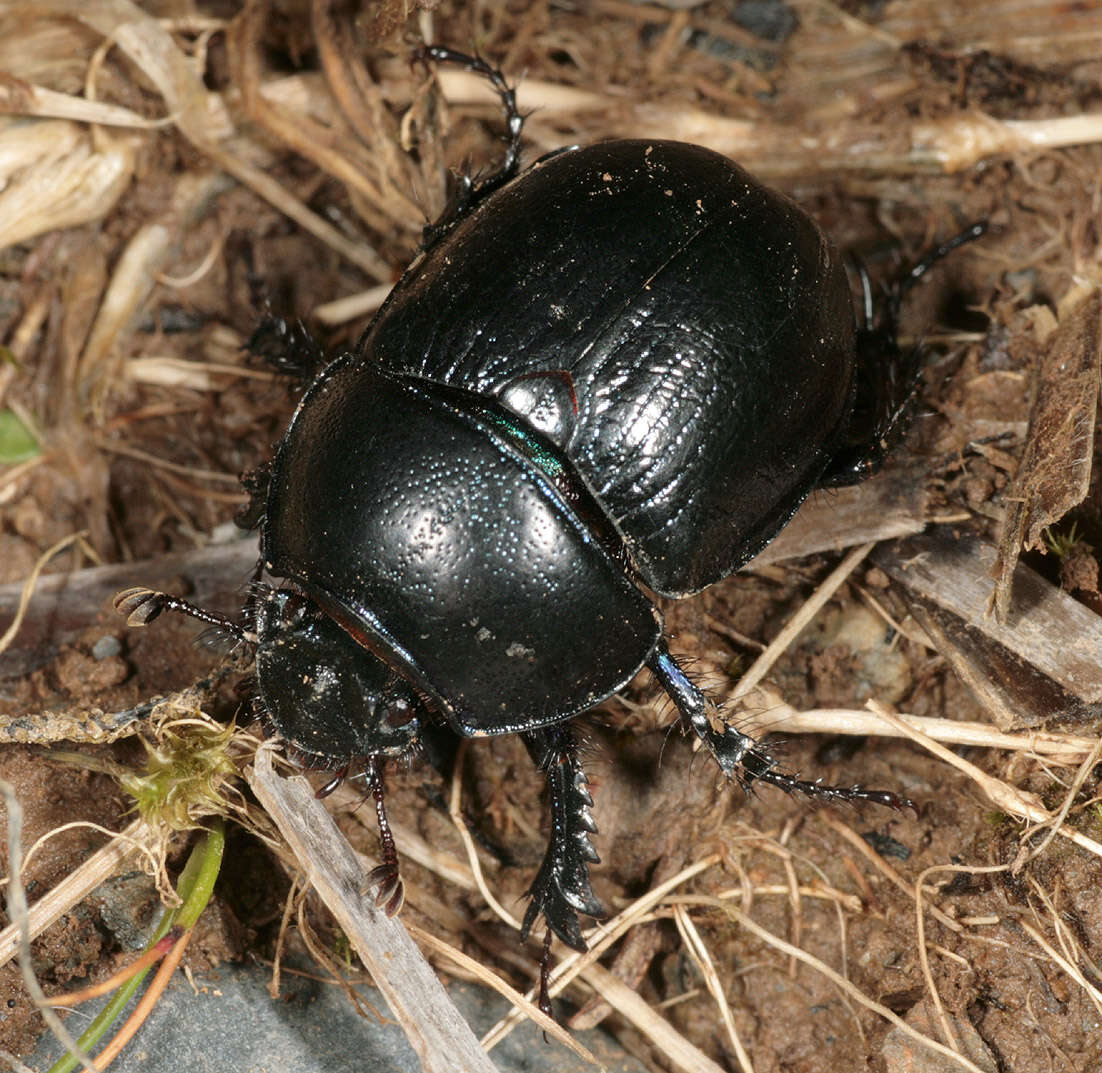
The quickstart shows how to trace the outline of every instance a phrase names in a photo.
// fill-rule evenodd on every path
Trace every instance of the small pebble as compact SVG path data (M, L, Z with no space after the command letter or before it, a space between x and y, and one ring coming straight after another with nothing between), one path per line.
M117 656L121 653L122 644L116 635L105 635L97 640L92 646L91 653L95 660L102 661Z

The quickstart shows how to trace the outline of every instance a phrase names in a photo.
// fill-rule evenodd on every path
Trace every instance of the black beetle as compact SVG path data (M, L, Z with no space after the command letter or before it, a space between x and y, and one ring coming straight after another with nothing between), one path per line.
M116 603L138 625L171 608L214 622L256 647L257 693L263 718L311 765L357 769L375 793L384 842L384 863L370 878L391 913L402 901L396 859L383 811L380 757L405 753L433 720L463 737L518 732L548 781L552 836L523 922L526 934L540 914L564 943L585 949L577 915L602 912L590 886L592 804L569 721L623 688L645 664L674 701L684 729L697 735L729 777L825 798L906 805L892 793L823 785L784 774L757 741L729 725L671 656L653 596L688 597L735 571L774 537L812 490L854 482L876 467L913 387L917 359L895 345L895 313L902 290L973 228L917 265L895 290L881 324L858 329L840 254L805 212L725 158L698 146L666 141L617 141L559 151L516 176L521 119L503 78L480 61L435 48L433 58L459 61L489 76L506 103L512 139L504 169L478 186L466 181L444 220L426 229L426 249L405 273L355 349L324 365L304 395L267 473L253 479L264 573L283 582L253 587L242 626L150 589L127 590ZM276 321L285 357L314 347Z

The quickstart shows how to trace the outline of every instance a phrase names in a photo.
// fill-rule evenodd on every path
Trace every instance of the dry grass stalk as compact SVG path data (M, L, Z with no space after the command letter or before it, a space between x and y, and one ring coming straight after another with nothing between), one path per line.
M604 985L594 980L590 973L590 969L601 969L595 962L621 935L640 921L672 891L695 876L719 862L720 856L713 854L691 864L635 901L611 919L599 924L585 935L590 949L586 953L569 952L551 972L550 994L555 997L577 976L581 975L616 1008L626 1016L632 1016L605 993ZM520 1019L515 1013L510 1013L483 1037L483 1045L490 1049L518 1024ZM682 1038L676 1047L677 1053L688 1054L690 1048L703 1059L704 1055ZM667 1025L658 1032L665 1040L674 1029ZM601 981L612 975L602 969L597 975ZM619 984L620 988L635 996L630 990ZM527 997L534 996L534 989ZM633 998L630 1004L635 1009Z
M421 946L445 958L468 972L473 979L491 988L508 1000L513 1007L568 1049L584 1060L596 1065L600 1064L590 1051L575 1040L566 1029L541 1011L537 1006L477 960L468 956L456 948L417 926L407 923L406 928Z
M149 119L125 107L58 92L45 87L27 84L19 85L0 85L0 114L12 114L31 117L72 120L77 123L137 130L155 130L171 125L171 118Z
M989 775L943 746L901 720L877 701L868 701L868 708L932 753L969 776L980 787L995 806L1011 815L1042 825L1054 824L1058 817L1044 808L1035 795L1018 789ZM1061 823L1055 828L1059 834L1096 856L1102 857L1102 844Z
M7 930L13 930L22 978L25 986L50 1030L68 1051L77 1058L88 1073L98 1073L97 1066L78 1044L50 1006L39 984L33 968L30 947L30 921L25 891L22 881L23 858L22 853L22 808L12 786L4 780L0 780L0 793L3 797L7 813L7 844L10 873L7 904L12 923Z
M312 314L314 319L325 326L334 327L355 320L377 311L381 306L392 289L388 282L364 291L315 306Z
M925 919L923 909L923 886L929 876L939 872L978 874L987 874L1007 871L1007 866L976 867L949 865L934 865L922 871L915 882L916 941L921 969L946 1041L956 1051L960 1051L960 1043L946 1014L930 968L925 937Z
M1075 983L1089 995L1097 1010L1102 1014L1102 991L1090 981L1078 967L1049 944L1040 933L1027 922L1018 920L1018 924L1058 967Z
M664 894L717 860L713 856L682 871L650 892L612 920L598 926L586 936L590 948L586 953L571 952L551 971L550 996L558 995L578 974L593 987L599 994L659 1047L674 1064L690 1073L702 1073L713 1066L708 1058L648 1007L638 995L596 964L596 959L624 932L635 925ZM462 818L461 801L461 755L456 761L449 803L449 813L464 844L473 881L494 913L514 930L520 930L520 923L500 903L490 890L483 875L475 846ZM489 1051L522 1020L523 1010L519 1007L509 1013L482 1038L482 1045ZM529 1005L536 992L532 988L524 998ZM615 999L610 992L610 981L615 981Z
M42 120L37 123L0 128L0 150L4 165L0 198L0 248L11 246L50 232L102 219L116 204L133 179L136 155L131 139L117 139L103 148L93 149L82 129L68 120Z
M216 173L190 173L181 178L173 192L169 210L158 219L145 223L129 241L118 260L77 365L77 404L83 408L89 405L99 424L105 418L105 399L121 378L123 351L122 343L156 283L156 275L169 257L175 254L184 235L209 211L216 196L225 186L225 178Z
M151 836L150 830L142 820L135 820L54 887L29 909L27 920L29 935L32 940L77 905L94 890L118 872L135 851L144 851ZM0 966L6 964L18 952L19 928L15 922L0 931Z
M269 382L278 381L278 375L267 370L216 362L187 360L173 357L151 355L128 360L125 365L125 375L132 382L202 391L222 390L228 377Z
M1021 752L1063 765L1079 764L1095 747L1097 739L1048 731L1002 732L985 723L962 721L900 713L895 713L898 719L922 734L950 746L972 746ZM800 711L783 701L778 693L765 685L754 695L743 698L747 723L764 732L801 733L860 736L907 737L905 733L894 726L884 726L883 720L869 709L820 709Z
M765 178L802 177L816 173L869 172L912 176L916 173L949 174L968 169L987 157L1102 142L1102 114L1091 113L1034 120L1002 120L975 110L938 120L916 120L907 125L870 124L848 117L832 126L807 127L732 118L697 109L619 99L615 86L602 95L533 79L523 81L518 88L518 108L534 115L528 133L549 148L562 143L562 134L551 123L569 113L579 128L588 125L576 117L591 113L601 117L600 136L677 139L702 145L741 161ZM446 98L453 103L485 102L488 98L485 82L464 71L444 71L439 77ZM594 122L589 122L591 136L599 136Z
M938 1052L972 1073L985 1073L981 1069L964 1056L928 1038L909 1025L891 1010L867 997L848 980L820 960L764 929L745 914L729 905L724 905L722 909L744 928L775 948L807 965L831 980L834 985L861 1005L887 1020L920 1044Z
M76 542L81 541L86 534L84 531L69 535L58 541L39 556L23 585L19 603L12 621L0 638L0 653L11 645L19 631L41 572L54 556Z
M743 697L758 685L774 664L874 547L871 541L849 552L842 561L815 590L785 625L776 637L758 657L737 683L731 695L733 701Z
M907 881L862 838L850 827L842 822L828 810L823 809L815 817L840 835L856 850L891 882L914 901L917 896L914 886ZM964 930L961 924L935 907L931 907L931 912L939 922L954 932L959 933Z
M744 1073L753 1073L753 1065L738 1034L723 986L713 960L701 936L684 906L675 906L673 912L675 923L689 953L702 975L719 1011L738 1062Z
M521 922L505 909L495 897L485 880L474 843L462 815L461 799L462 795L462 773L466 742L462 742L455 761L449 799L449 815L458 833L466 851L470 870L477 888L492 911L511 928L517 932L521 931Z
M1097 985L1087 979L1076 963L1086 963L1096 980L1101 976L1098 965L1085 953L1080 942L1064 922L1049 893L1043 889L1035 877L1029 876L1029 882L1034 892L1040 898L1048 913L1051 926L1061 948L1063 958L1054 958L1057 964L1083 988L1098 1012L1102 1017L1102 992ZM1046 948L1046 941L1038 937L1036 931L1023 922L1019 921L1038 945Z
M1027 841L1038 827L1028 827L1021 837L1021 848L1018 856L1011 868L1012 874L1017 874L1026 863L1042 855L1055 837L1062 828L1080 790L1102 755L1102 738L1100 738L1091 751L1083 760L1066 792L1060 809L1053 813L1050 820L1037 826L1047 826L1049 831L1036 846L1027 847Z

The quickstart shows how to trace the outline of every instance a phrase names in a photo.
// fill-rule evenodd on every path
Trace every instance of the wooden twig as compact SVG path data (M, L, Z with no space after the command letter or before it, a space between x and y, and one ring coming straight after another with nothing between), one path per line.
M1022 658L1071 693L1088 703L1102 703L1102 618L1056 587L1020 562L1014 571L1014 601L1008 623L999 623L986 614L992 587L990 573L996 559L995 547L974 537L938 529L932 533L905 539L877 549L871 559L890 576L925 599L945 609Z
M362 892L363 874L354 852L303 776L283 778L274 773L271 744L259 748L254 766L248 774L250 785L294 852L308 878L353 945L421 1061L425 1073L495 1073L496 1069L399 919L387 917L375 906L373 896Z

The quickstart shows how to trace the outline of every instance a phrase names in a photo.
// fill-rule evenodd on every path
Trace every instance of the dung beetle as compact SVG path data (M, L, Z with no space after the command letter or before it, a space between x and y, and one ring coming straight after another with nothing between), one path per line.
M895 345L896 312L903 291L939 257L981 230L973 227L916 265L896 287L879 322L858 327L841 255L807 214L727 159L702 147L670 141L622 140L557 151L521 173L517 161L522 119L503 76L480 60L433 48L431 59L460 62L489 77L505 103L511 140L503 168L479 184L465 179L444 218L426 229L424 245L354 349L331 360L312 378L266 472L253 476L253 521L261 531L261 559L241 624L144 588L120 593L116 605L138 625L169 609L196 615L255 647L258 712L306 763L362 778L374 793L383 837L383 863L369 878L390 913L402 902L396 857L383 806L382 759L417 748L427 727L442 724L462 738L518 732L548 784L552 834L522 925L525 936L540 916L569 947L585 949L577 915L602 913L588 878L595 824L572 720L620 690L646 665L673 701L683 729L699 738L728 777L825 799L907 805L892 792L827 786L782 772L759 742L730 725L670 653L654 596L685 598L734 573L777 534L812 490L853 483L877 468L914 388L918 356ZM262 337L285 362L309 364L317 349L299 333L274 320Z

